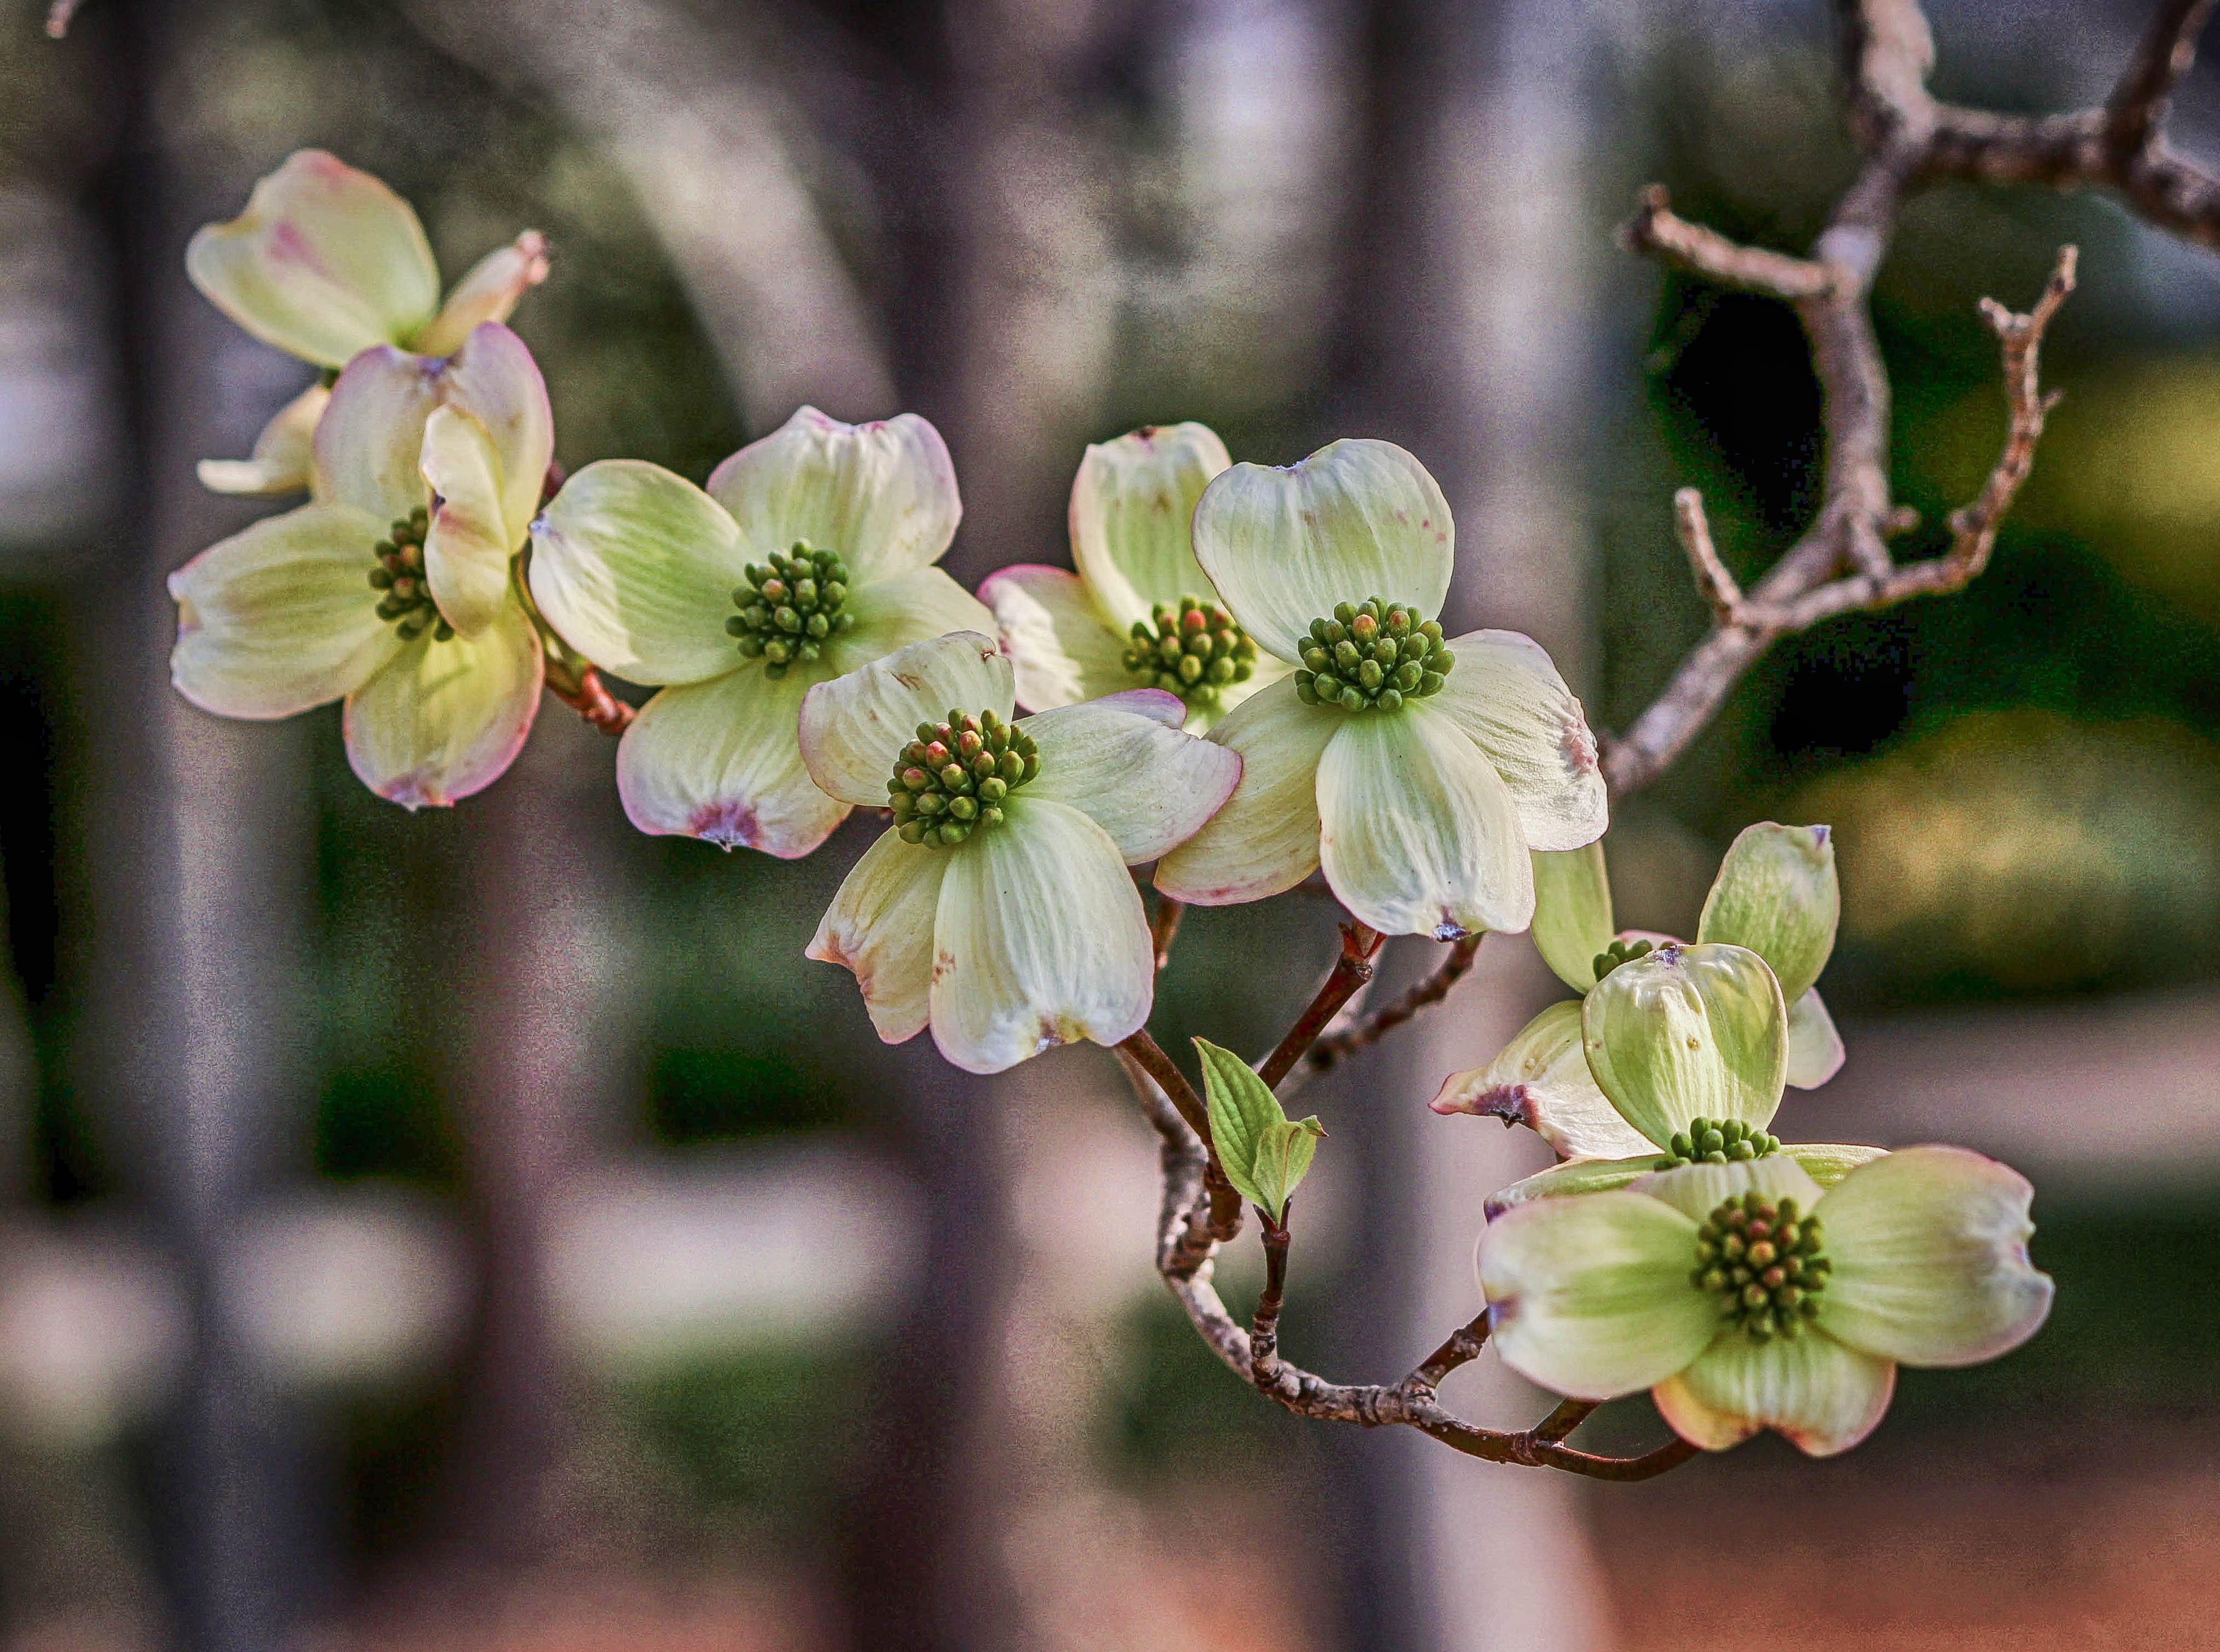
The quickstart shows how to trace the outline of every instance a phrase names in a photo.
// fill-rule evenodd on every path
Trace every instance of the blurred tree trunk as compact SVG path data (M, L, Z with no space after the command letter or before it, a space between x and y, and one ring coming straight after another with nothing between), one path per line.
M198 457L245 452L259 423L236 390L269 377L272 363L189 289L181 271L186 234L243 197L243 181L201 177L158 126L159 77L206 15L198 4L117 0L90 9L69 49L87 52L117 128L97 195L115 255L110 298L128 404L128 450L115 467L114 552L81 590L93 772L82 826L94 867L91 990L97 995L78 1056L87 1091L128 1150L117 1167L148 1177L143 1194L185 1279L196 1335L181 1391L161 1428L153 1463L159 1555L183 1645L214 1652L259 1652L286 1638L317 1578L318 1546L300 1479L304 1454L265 1375L256 1368L221 1296L225 1250L247 1206L280 1175L309 1100L304 943L309 904L313 809L302 752L310 728L220 721L184 705L170 689L165 663L176 622L163 577L202 547L240 526L249 513L200 490L192 469Z
M1452 633L1482 625L1525 630L1544 645L1577 688L1590 670L1588 467L1605 333L1593 271L1610 255L1593 191L1603 17L1571 0L1507 0L1501 4L1383 0L1369 9L1372 125L1365 221L1356 234L1344 375L1350 432L1388 436L1412 447L1440 478L1457 522L1458 577L1444 620ZM1358 1639L1454 1651L1594 1647L1606 1634L1573 1482L1466 1462L1420 1439L1361 1440L1378 1562L1359 1602ZM1445 1072L1486 1059L1546 997L1544 977L1523 938L1498 938L1452 1003L1363 1070L1394 1103L1365 1137L1369 1256L1395 1300L1388 1312L1374 1301L1360 1337L1366 1368L1399 1369L1478 1306L1470 1262L1485 1193L1548 1160L1519 1138L1430 1116L1420 1105ZM1548 1403L1489 1358L1457 1379L1464 1405L1500 1426L1531 1420Z

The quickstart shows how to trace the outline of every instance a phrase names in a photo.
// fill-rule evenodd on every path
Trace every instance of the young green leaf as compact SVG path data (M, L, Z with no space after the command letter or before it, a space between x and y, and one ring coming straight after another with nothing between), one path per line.
M1278 1222L1283 1219L1288 1200L1307 1171L1317 1138L1325 1134L1316 1117L1290 1124L1276 1098L1249 1064L1232 1052L1197 1037L1194 1041L1202 1065L1208 1115L1219 1162L1234 1188Z

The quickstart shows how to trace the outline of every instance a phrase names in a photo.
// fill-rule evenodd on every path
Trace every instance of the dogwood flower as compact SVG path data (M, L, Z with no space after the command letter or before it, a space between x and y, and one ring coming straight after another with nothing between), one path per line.
M1724 1450L1769 1427L1812 1456L1830 1456L1858 1443L1877 1425L1893 1395L1897 1367L1961 1367L2001 1356L2031 1337L2048 1314L2055 1287L2029 1260L2030 1185L2013 1170L1962 1148L1920 1145L1862 1164L1825 1188L1787 1156L1650 1172L1624 1190L1526 1203L1489 1224L1477 1257L1494 1344L1506 1364L1544 1387L1575 1398L1602 1401L1646 1388L1675 1433L1706 1449Z
M236 323L260 340L320 367L336 371L367 347L387 344L424 357L453 353L479 323L506 321L523 293L546 277L548 263L546 238L532 230L481 259L440 303L440 277L427 240L414 209L384 183L320 150L302 150L257 184L240 217L197 230L186 250L187 273L197 289ZM199 478L215 492L266 496L297 491L311 485L310 439L332 394L321 382L304 391L270 421L246 461L203 460Z
M808 691L923 639L991 627L991 614L935 564L950 544L962 512L952 465L938 431L917 415L851 427L805 406L776 432L729 457L711 474L707 491L656 465L630 459L596 462L571 477L533 527L528 582L539 609L566 642L615 675L660 688L623 736L618 755L619 792L638 829L797 858L819 846L851 807L819 789L803 763L796 720ZM883 806L882 786L866 801Z
M1013 720L1014 670L990 637L962 633L914 644L810 689L801 709L801 748L815 782L845 805L891 807L895 821L847 874L807 952L853 971L879 1037L901 1043L930 1024L941 1054L969 1072L997 1073L1052 1046L1083 1038L1113 1045L1142 1028L1153 1000L1153 950L1139 894L1126 867L1157 858L1193 834L1235 789L1242 763L1235 753L1181 732L1187 708L1171 694L1144 689Z
M172 680L188 701L221 716L274 720L343 698L345 743L357 776L382 795L408 807L448 804L492 782L521 750L537 711L544 668L541 640L512 583L511 558L523 545L552 452L552 415L537 365L506 327L490 321L475 327L448 359L432 361L384 345L359 352L340 375L315 436L309 502L213 545L171 576L168 586L180 609Z
M1157 867L1156 883L1169 896L1207 906L1254 900L1291 888L1319 866L1346 909L1373 929L1450 939L1483 929L1524 930L1535 907L1529 849L1569 850L1594 840L1606 826L1606 801L1593 740L1576 701L1539 646L1518 633L1487 630L1445 639L1436 619L1452 576L1454 527L1434 478L1406 451L1381 440L1343 440L1287 470L1236 464L1208 483L1194 516L1194 553L1234 620L1261 650L1294 670L1232 710L1207 736L1244 757L1242 781L1225 809Z
M1530 1025L1512 1046L1536 1078L1515 1107L1445 1107L1451 1087L1435 1103L1440 1111L1487 1111L1532 1126L1573 1157L1496 1192L1487 1203L1491 1217L1536 1199L1629 1186L1649 1173L1691 1163L1727 1164L1785 1156L1824 1187L1883 1155L1880 1148L1847 1144L1785 1144L1768 1131L1784 1091L1789 1038L1779 983L1762 957L1749 949L1718 943L1687 946L1670 942L1612 968L1581 1002ZM1592 1080L1597 1107L1566 1075L1581 1057Z
M1204 424L1189 423L1145 427L1087 449L1073 484L1068 521L1076 573L1048 565L1020 564L1002 569L982 585L980 595L995 611L1003 648L1014 662L1019 703L1032 710L1048 709L1144 686L1176 694L1187 706L1186 727L1198 733L1288 670L1283 663L1262 654L1221 604L1193 552L1190 522L1204 489L1232 463L1221 439Z
M1785 1082L1799 1088L1815 1088L1833 1076L1843 1063L1843 1045L1814 985L1833 948L1840 904L1830 832L1827 826L1785 826L1768 822L1745 828L1728 851L1707 897L1697 932L1699 943L1734 943L1758 952L1780 982L1787 1007ZM1438 1113L1495 1116L1534 1128L1567 1156L1614 1157L1642 1154L1648 1144L1624 1121L1594 1083L1581 1038L1581 1005L1575 1001L1544 1009L1487 1066L1450 1075L1431 1106ZM1532 932L1539 951L1564 983L1585 995L1605 974L1674 938L1646 932L1615 931L1603 849L1600 841L1578 851L1533 857L1537 901Z

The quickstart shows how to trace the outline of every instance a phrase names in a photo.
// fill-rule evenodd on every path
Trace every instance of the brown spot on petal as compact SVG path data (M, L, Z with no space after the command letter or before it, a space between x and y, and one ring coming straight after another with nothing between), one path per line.
M936 985L954 970L957 965L957 961L953 954L945 950L937 950L932 974L932 983Z

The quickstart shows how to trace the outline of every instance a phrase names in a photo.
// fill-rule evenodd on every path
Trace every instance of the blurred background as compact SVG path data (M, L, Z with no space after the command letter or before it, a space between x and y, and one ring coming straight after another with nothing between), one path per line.
M1775 650L1680 768L1617 814L1608 843L1623 924L1688 932L1723 846L1753 819L1832 822L1842 850L1845 926L1824 988L1851 1051L1843 1075L1785 1114L1804 1138L1967 1141L2029 1170L2058 1309L2031 1346L1979 1371L1912 1373L1871 1443L1818 1466L1770 1438L1637 1488L1593 1487L1283 1416L1217 1367L1151 1276L1154 1150L1102 1051L1065 1050L986 1083L874 1041L849 977L800 953L865 826L799 864L633 833L616 803L610 744L551 702L518 768L456 810L407 816L352 781L331 710L277 726L217 723L171 696L164 574L260 508L201 493L192 461L239 454L309 371L239 334L185 284L183 244L299 146L327 146L415 202L449 277L526 227L552 238L554 272L514 318L549 378L563 464L634 455L694 477L808 400L847 419L918 409L948 435L967 503L952 571L1063 558L1063 502L1081 446L1143 422L1207 420L1242 458L1283 464L1343 433L1401 440L1443 478L1461 530L1453 620L1523 627L1550 645L1603 726L1629 722L1706 622L1668 532L1672 489L1703 488L1728 561L1748 576L1794 536L1817 499L1817 390L1791 314L1629 259L1611 234L1644 180L1724 232L1800 252L1851 170L1824 0L88 0L65 41L43 35L44 0L5 0L0 37L0 1635L9 1652L614 1649L1728 1649L2209 1646L2220 1572L2220 257L2143 230L2106 200L1947 187L1911 204L1875 302L1897 394L1896 486L1932 525L1978 488L2004 429L1984 293L2024 307L2067 240L2084 272L2044 364L2067 394L1989 571L1966 595L1833 623ZM1537 1143L1424 1108L1443 1072L1483 1059L1552 991L1523 938L1502 938L1434 1019L1306 1093L1333 1131L1300 1219L1285 1347L1337 1376L1392 1379L1475 1308L1469 1259L1486 1193L1539 1163ZM1936 0L1944 95L2017 109L2099 101L2145 16L2141 0ZM1332 953L1331 905L1303 896L1189 918L1154 1026L1261 1050L1309 994ZM1546 1404L1484 1359L1449 1398L1501 1426ZM2220 152L2220 78L2196 73L2173 123L2192 153ZM1644 1399L1608 1408L1582 1438L1637 1449L1662 1431ZM1244 1313L1257 1271L1245 1246L1221 1275Z

